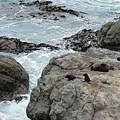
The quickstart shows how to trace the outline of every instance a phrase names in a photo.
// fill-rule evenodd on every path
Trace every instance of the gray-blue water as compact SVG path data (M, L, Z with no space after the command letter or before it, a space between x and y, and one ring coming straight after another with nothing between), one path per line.
M29 19L21 20L7 19L6 14L0 12L0 36L4 36L18 38L22 40L23 41L36 43L40 43L42 42L54 45L60 42L62 38L67 37L75 33L80 30L85 29L83 28L90 29L99 29L102 25L103 24L114 20L114 17L118 17L120 14L120 0L51 0L55 5L59 5L66 6L66 8L84 12L89 14L83 19L77 17L69 15L67 19L60 21L56 21L40 19ZM22 65L27 71L30 77L30 91L36 86L37 82L37 80L40 76L43 69L49 61L53 56L57 56L68 52L75 52L71 50L67 51L63 50L57 51L42 51L38 50L28 54L24 53L17 55L6 53L0 53L1 54L9 55L15 58L16 60L22 64ZM29 120L26 115L26 107L29 101L29 99L27 100L23 100L18 104L17 104L13 101L0 102L0 120ZM2 1L3 3L12 2L18 2L18 0L0 0L0 4ZM29 2L34 0L24 0L25 2ZM29 97L30 93L26 95ZM16 14L18 13L13 13Z

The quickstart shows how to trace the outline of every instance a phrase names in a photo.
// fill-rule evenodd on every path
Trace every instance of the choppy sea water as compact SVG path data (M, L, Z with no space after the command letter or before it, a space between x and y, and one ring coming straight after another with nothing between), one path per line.
M47 43L53 45L60 43L62 38L67 37L85 28L88 29L99 29L102 25L103 24L114 20L114 17L119 17L120 15L120 0L50 0L56 5L66 6L66 8L88 13L84 19L70 15L67 19L60 21L56 21L40 19L35 19L37 18L31 19L20 20L8 19L6 18L6 14L0 12L0 36L14 37L15 38L21 39L21 41L36 43L42 43L40 42ZM65 53L71 52L75 52L71 50L67 50L51 51L48 50L40 50L30 53L22 53L18 55L7 53L5 53L1 52L0 54L8 55L11 56L21 63L22 65L27 71L29 75L30 79L30 92L37 84L37 80L40 76L42 71L52 57L61 55ZM12 101L6 101L0 102L0 120L29 120L26 115L26 107L29 101L29 98L30 94L31 93L27 94L28 98L27 100L23 100L17 104L14 100ZM18 0L0 0L0 3L16 2L17 4ZM24 2L29 2L34 0L24 0Z

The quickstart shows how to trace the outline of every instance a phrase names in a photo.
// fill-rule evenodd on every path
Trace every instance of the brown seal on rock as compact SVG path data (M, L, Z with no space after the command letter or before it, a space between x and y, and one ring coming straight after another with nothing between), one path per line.
M68 74L68 76L67 74L65 78L68 78L68 81L73 80L77 77L71 74Z
M110 69L112 69L113 71L114 67L112 66L110 66L105 63L100 63L102 64L95 64L91 66L91 70L95 71L108 72L109 72Z

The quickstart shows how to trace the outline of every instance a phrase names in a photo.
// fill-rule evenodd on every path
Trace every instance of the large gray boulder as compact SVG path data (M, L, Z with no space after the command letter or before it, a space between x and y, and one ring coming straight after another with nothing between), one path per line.
M108 49L120 51L120 21L116 22L110 22L102 26L99 32L98 31L98 36L99 44L101 47L108 48Z
M110 71L105 73L103 72L95 71L91 71L90 68L93 64L101 63L103 62L98 59L87 57L81 57L80 55L72 53L70 53L65 55L51 59L49 63L45 68L42 73L41 77L39 78L37 87L33 90L30 97L30 101L27 107L27 116L32 120L104 120L113 120L120 119L120 108L119 110L120 102L120 80L119 82L120 76L119 71L116 66L118 66L118 63L116 63L110 62L105 64L112 65L114 68L114 70L108 70ZM84 72L88 74L91 80L90 84L86 83L88 82L83 82L83 76ZM65 76L69 74L71 74L76 76L77 77L73 80L69 80Z
M17 95L21 94L25 94L28 93L29 87L29 78L28 74L25 70L16 60L11 57L2 55L0 55L0 101L3 100L10 100L14 99Z

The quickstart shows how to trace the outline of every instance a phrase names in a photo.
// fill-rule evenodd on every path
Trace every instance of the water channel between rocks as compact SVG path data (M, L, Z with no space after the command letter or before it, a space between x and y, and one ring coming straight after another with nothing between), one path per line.
M118 18L120 16L120 12L119 8L120 8L119 0L106 0L108 1L100 0L96 0L98 1L92 0L52 0L53 4L56 5L62 6L66 6L67 9L72 9L77 11L81 11L87 13L83 19L80 17L69 15L67 13L67 19L58 20L58 21L44 19L36 18L15 19L15 15L22 11L24 11L25 7L24 5L19 8L19 10L13 13L8 12L6 11L11 9L9 5L9 3L15 2L15 3L19 2L16 0L0 0L0 36L6 36L10 38L17 38L24 42L31 42L36 44L43 43L41 42L48 44L55 45L60 43L62 38L71 36L72 35L83 29L93 29L95 30L100 29L101 26L109 21L115 21L114 18ZM62 49L62 50L55 51L45 50L37 50L30 53L21 53L17 55L10 53L5 53L1 52L0 54L8 55L11 56L21 63L21 65L25 68L29 75L30 79L30 92L26 96L28 96L28 100L24 99L17 104L14 100L12 101L6 101L0 102L0 120L29 120L26 115L26 107L29 101L29 99L30 93L34 87L37 85L37 81L40 76L43 69L48 63L51 58L55 56L59 56L63 54L71 52L76 52L72 50L66 50ZM109 55L109 54L104 57L104 61L110 60L111 61L118 61L113 57L112 52L110 56ZM8 4L6 8L3 9L2 3L4 5ZM104 53L109 51L106 50L101 50L101 54L102 52ZM26 2L30 2L33 0L23 0ZM84 55L84 53L80 53L78 54Z

